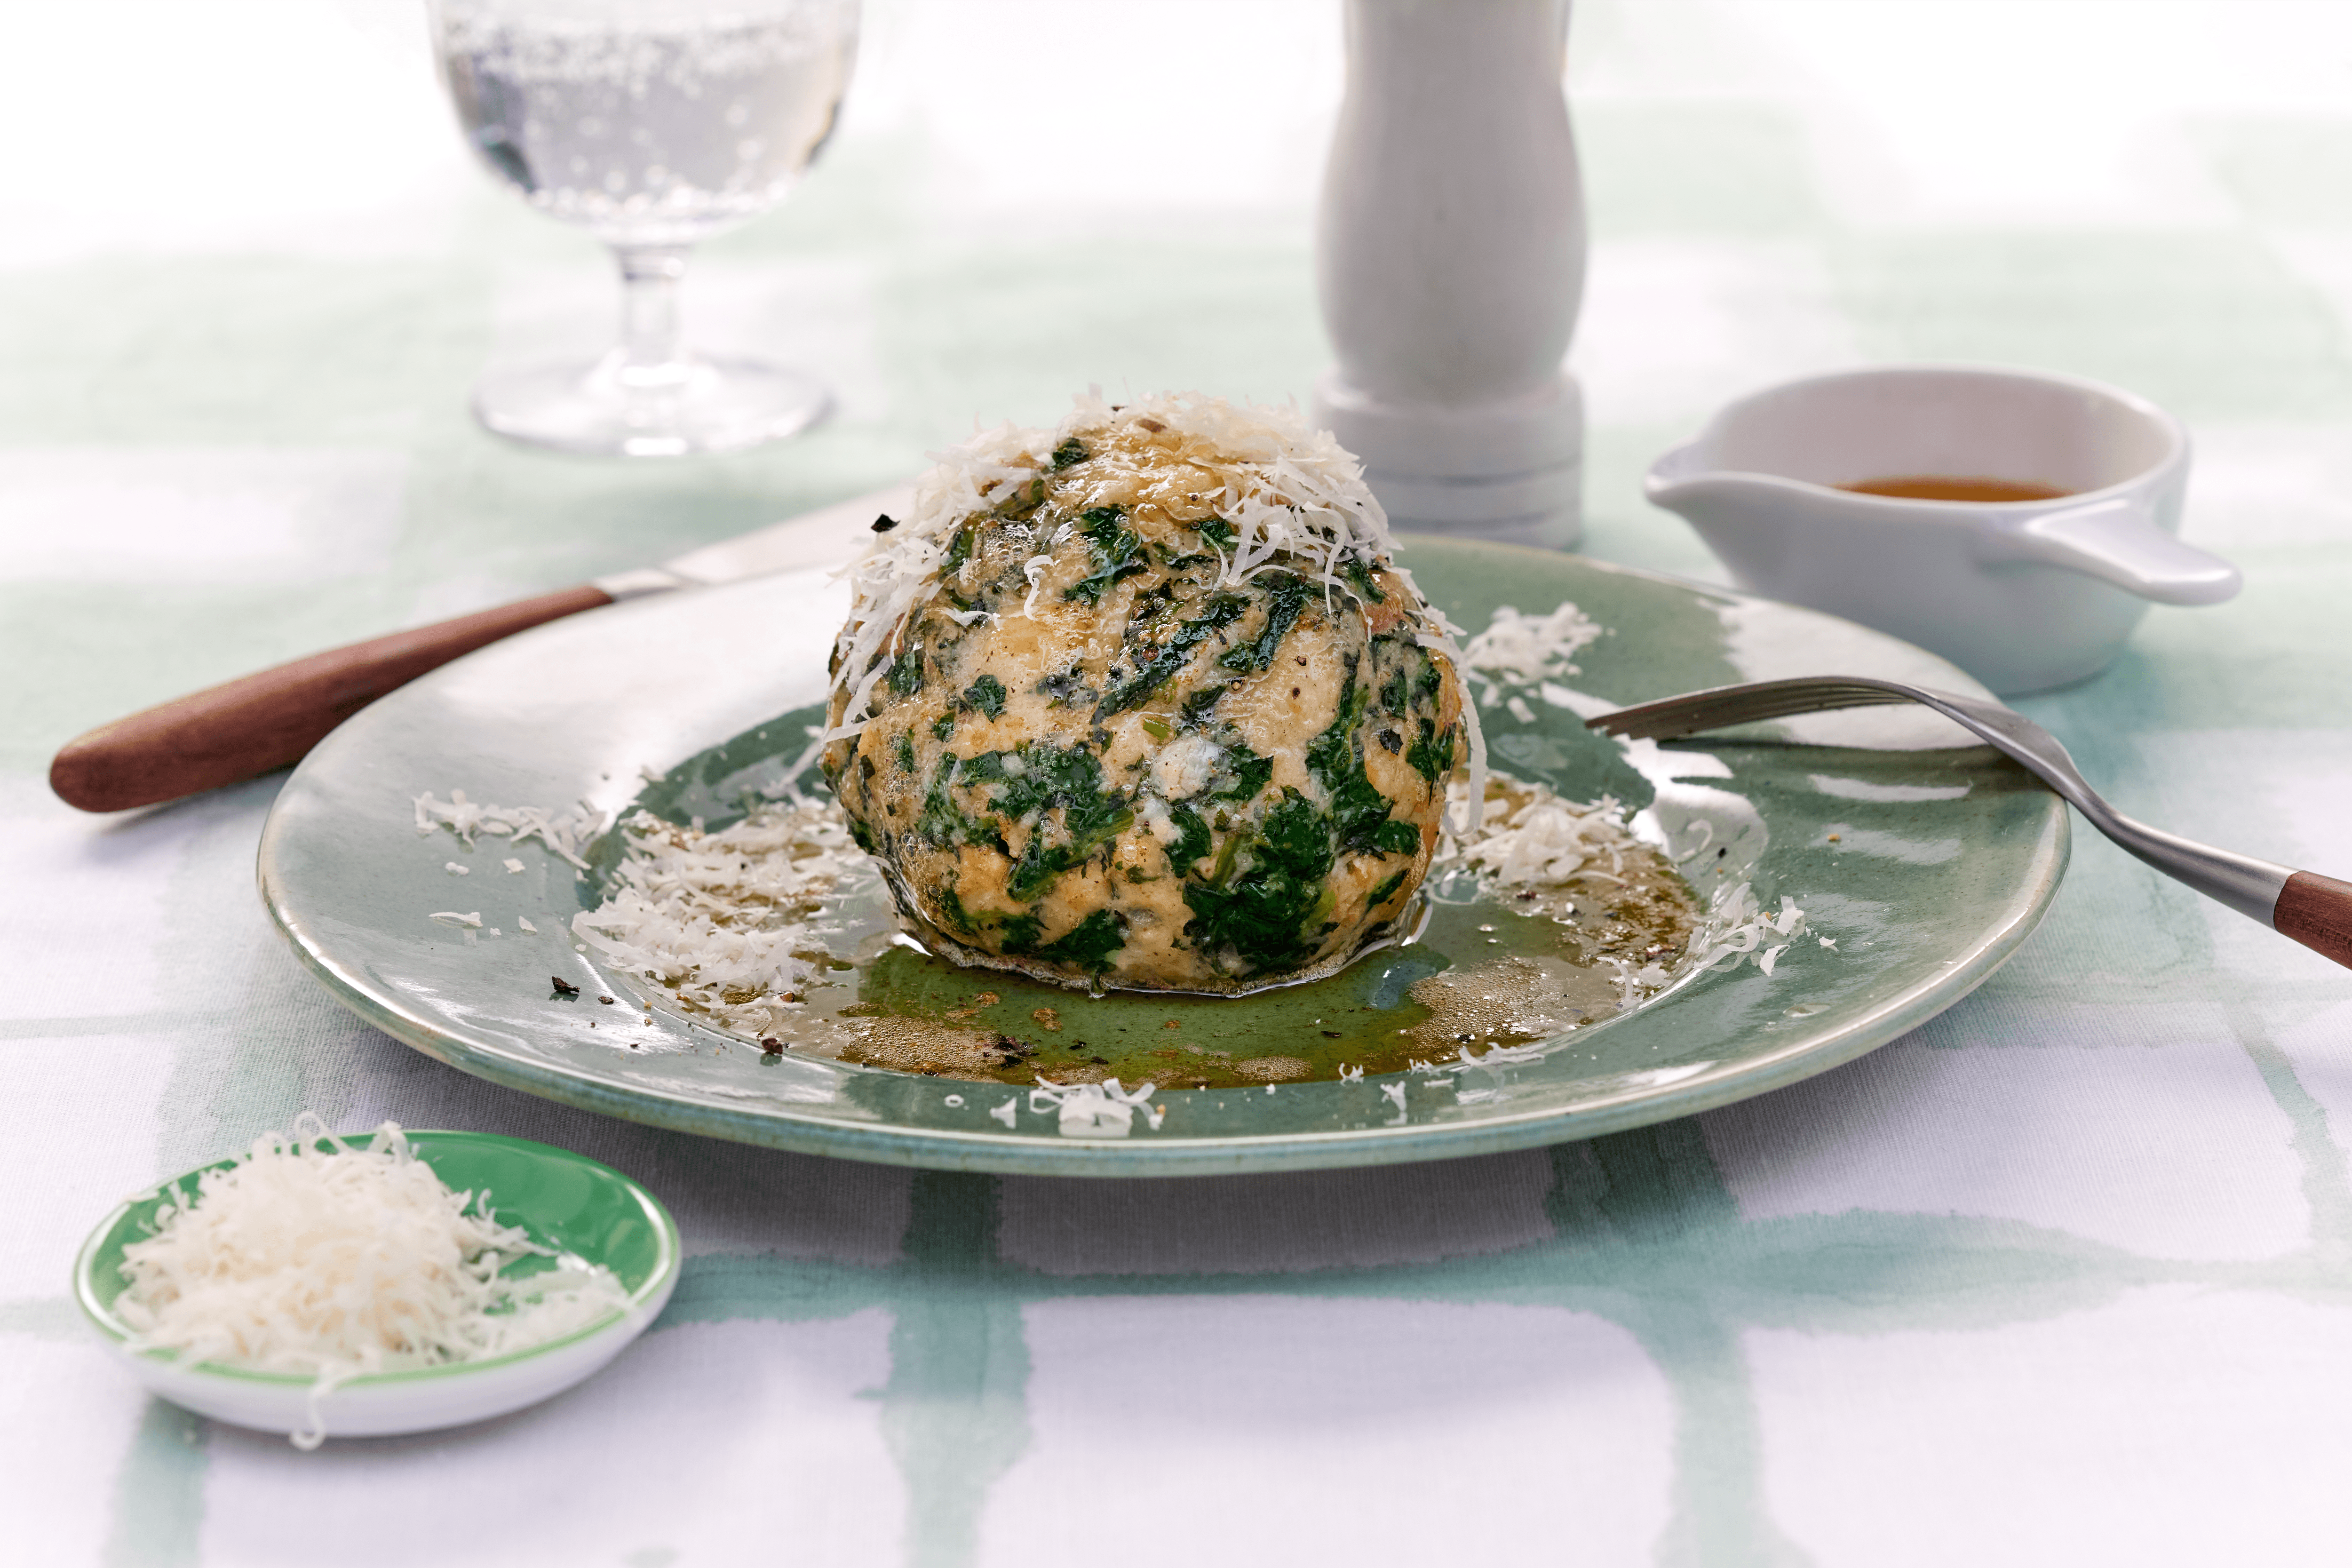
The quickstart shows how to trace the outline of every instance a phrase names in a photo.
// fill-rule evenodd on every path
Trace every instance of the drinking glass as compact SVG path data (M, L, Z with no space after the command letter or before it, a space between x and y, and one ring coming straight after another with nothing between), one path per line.
M688 353L680 339L677 296L692 246L777 205L830 137L854 60L858 27L857 0L428 0L437 64L469 145L483 163L540 212L585 228L613 247L623 281L622 342L596 362L490 371L476 386L474 410L488 429L522 441L582 453L664 457L734 450L790 435L822 418L831 405L825 387L794 370Z

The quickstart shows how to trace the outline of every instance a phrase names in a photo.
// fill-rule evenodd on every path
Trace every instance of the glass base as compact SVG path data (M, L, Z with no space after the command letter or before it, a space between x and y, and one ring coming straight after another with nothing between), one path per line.
M672 457L738 451L785 437L815 425L832 410L831 395L823 384L796 372L746 361L689 356L675 365L635 366L616 349L592 365L570 364L490 371L477 384L472 406L481 424L496 434L533 445L580 454L634 457Z

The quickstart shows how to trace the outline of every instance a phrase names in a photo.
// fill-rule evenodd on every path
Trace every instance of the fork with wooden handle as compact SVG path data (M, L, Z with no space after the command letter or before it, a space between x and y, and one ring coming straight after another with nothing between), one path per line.
M2352 967L2352 884L2200 844L2155 828L2116 812L2089 786L2062 744L2045 730L1996 702L1868 678L1826 676L1720 687L1621 710L1587 720L1588 728L1633 739L1669 739L1738 724L1831 710L1915 702L1949 718L2032 771L2116 845L2165 874L2347 967Z

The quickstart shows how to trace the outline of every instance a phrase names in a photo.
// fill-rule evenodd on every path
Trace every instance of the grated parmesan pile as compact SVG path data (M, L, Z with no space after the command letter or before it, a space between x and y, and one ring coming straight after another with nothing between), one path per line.
M1623 860L1628 852L1650 853L1652 849L1630 831L1628 808L1611 796L1589 804L1568 801L1548 786L1494 773L1487 781L1486 812L1480 827L1465 839L1450 837L1440 846L1436 866L1474 869L1496 885L1565 896L1577 883L1598 882L1624 887ZM1764 910L1748 880L1717 889L1683 959L1672 972L1657 962L1638 965L1619 957L1600 960L1616 970L1622 1005L1630 1006L1685 973L1701 969L1727 971L1740 967L1752 955L1760 972L1769 976L1781 954L1807 930L1805 913L1785 895L1777 912ZM1457 778L1449 788L1457 796L1468 790L1467 782Z
M1232 550L1221 551L1220 586L1237 587L1272 567L1298 571L1330 592L1355 593L1339 570L1349 557L1369 565L1381 558L1425 602L1409 572L1393 563L1395 542L1358 462L1329 433L1312 428L1297 407L1243 405L1197 393L1160 394L1113 407L1095 390L1075 398L1072 412L1053 430L1006 424L930 456L935 466L916 481L908 512L845 570L854 594L851 616L835 647L835 688L847 696L846 707L810 750L859 733L872 721L872 695L887 672L912 612L943 592L940 572L956 529L970 517L1015 499L1035 482L1062 441L1108 425L1152 421L1160 429L1208 443L1223 460L1208 462L1226 480L1223 490L1201 495L1236 532ZM1440 629L1420 639L1465 668L1456 628L1432 606L1429 615ZM1485 776L1486 747L1475 707L1465 705L1473 780ZM945 613L966 625L985 612L949 610Z
M1509 605L1498 605L1487 627L1463 646L1464 665L1482 682L1481 700L1492 707L1507 687L1530 687L1579 671L1574 657L1603 634L1603 629L1572 603L1564 601L1546 616L1528 616Z
M1809 929L1807 916L1791 897L1784 895L1778 911L1764 910L1748 882L1744 881L1718 891L1697 936L1693 940L1691 966L1725 971L1738 968L1752 955L1760 973L1770 976L1780 955ZM1822 939L1822 946L1834 948L1834 939Z
M383 1371L467 1362L523 1350L627 1309L628 1296L610 1269L565 1258L559 1268L515 1281L499 1271L523 1255L555 1256L520 1227L499 1224L486 1193L453 1192L415 1152L399 1126L386 1121L365 1148L346 1143L305 1112L292 1135L266 1132L235 1165L205 1173L194 1199L170 1188L150 1238L125 1247L121 1269L128 1285L114 1309L134 1330L131 1350L170 1350L184 1360L312 1375L308 1427L290 1436L297 1447L314 1448L325 1436L320 1401L351 1378Z
M538 806L507 807L469 801L463 789L452 789L448 802L438 800L430 790L414 799L415 826L421 836L428 836L446 826L471 848L478 833L506 836L518 845L535 837L579 869L588 868L580 851L606 828L606 819L583 802L572 811L558 816ZM458 874L467 874L468 869L452 861L448 868Z
M1589 804L1570 803L1542 784L1527 784L1496 773L1489 775L1480 827L1465 840L1451 837L1440 845L1439 863L1483 870L1488 879L1506 888L1562 889L1578 880L1594 880L1625 886L1622 862L1626 852L1647 849L1626 827L1627 808L1612 796ZM1468 781L1457 779L1448 788L1457 801L1468 793Z
M852 843L841 806L828 799L800 799L763 808L732 827L709 833L669 824L641 811L625 822L626 853L608 896L598 908L573 916L573 933L610 966L658 986L692 1013L708 1016L724 1028L758 1038L779 1033L798 1010L812 973L828 961L821 919L826 900L852 879L875 877L870 859Z
M1149 1104L1157 1086L1148 1081L1133 1090L1124 1089L1118 1078L1097 1082L1056 1083L1039 1075L1036 1087L1029 1090L1029 1108L1033 1114L1055 1112L1061 1135L1123 1137L1130 1133L1134 1118L1139 1111L1151 1130L1158 1131L1165 1116L1165 1109ZM1002 1118L1009 1128L1013 1123L1012 1117Z

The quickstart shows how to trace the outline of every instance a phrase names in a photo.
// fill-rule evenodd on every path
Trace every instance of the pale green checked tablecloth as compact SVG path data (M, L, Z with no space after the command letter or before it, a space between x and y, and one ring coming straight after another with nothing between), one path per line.
M2049 920L2001 973L1927 1028L1819 1079L1724 1111L1585 1143L1445 1165L1253 1179L1092 1184L934 1175L776 1155L582 1115L466 1078L355 1024L282 951L251 890L255 838L279 778L115 820L79 816L46 794L46 760L72 733L152 701L321 647L580 581L900 477L980 417L1049 422L1079 384L1301 397L1328 356L1311 297L1310 205L1339 80L1331 4L877 3L841 139L786 210L709 247L689 296L704 340L798 357L841 390L840 416L806 440L724 462L628 468L527 454L481 435L464 401L485 362L604 332L612 287L592 246L497 194L462 161L409 7L385 0L21 7L0 62L10 214L0 230L1 994L0 1559L37 1564L1436 1563L2326 1563L2352 1552L2352 975L2182 890L2084 833ZM2028 703L2125 811L2273 859L2352 875L2352 13L2332 5L1675 4L1580 5L1570 60L1596 242L1576 363L1592 412L1589 550L1700 577L1713 565L1680 524L1639 501L1640 468L1727 396L1789 374L1890 358L2014 361L2116 380L2177 410L2200 443L2187 533L2244 566L2243 596L2216 610L2154 612L2120 665L2083 688ZM482 1128L567 1145L627 1170L673 1205L692 1255L670 1310L608 1373L547 1406L468 1431L299 1452L150 1402L103 1362L65 1291L73 1247L112 1201L310 1109L336 1123Z

